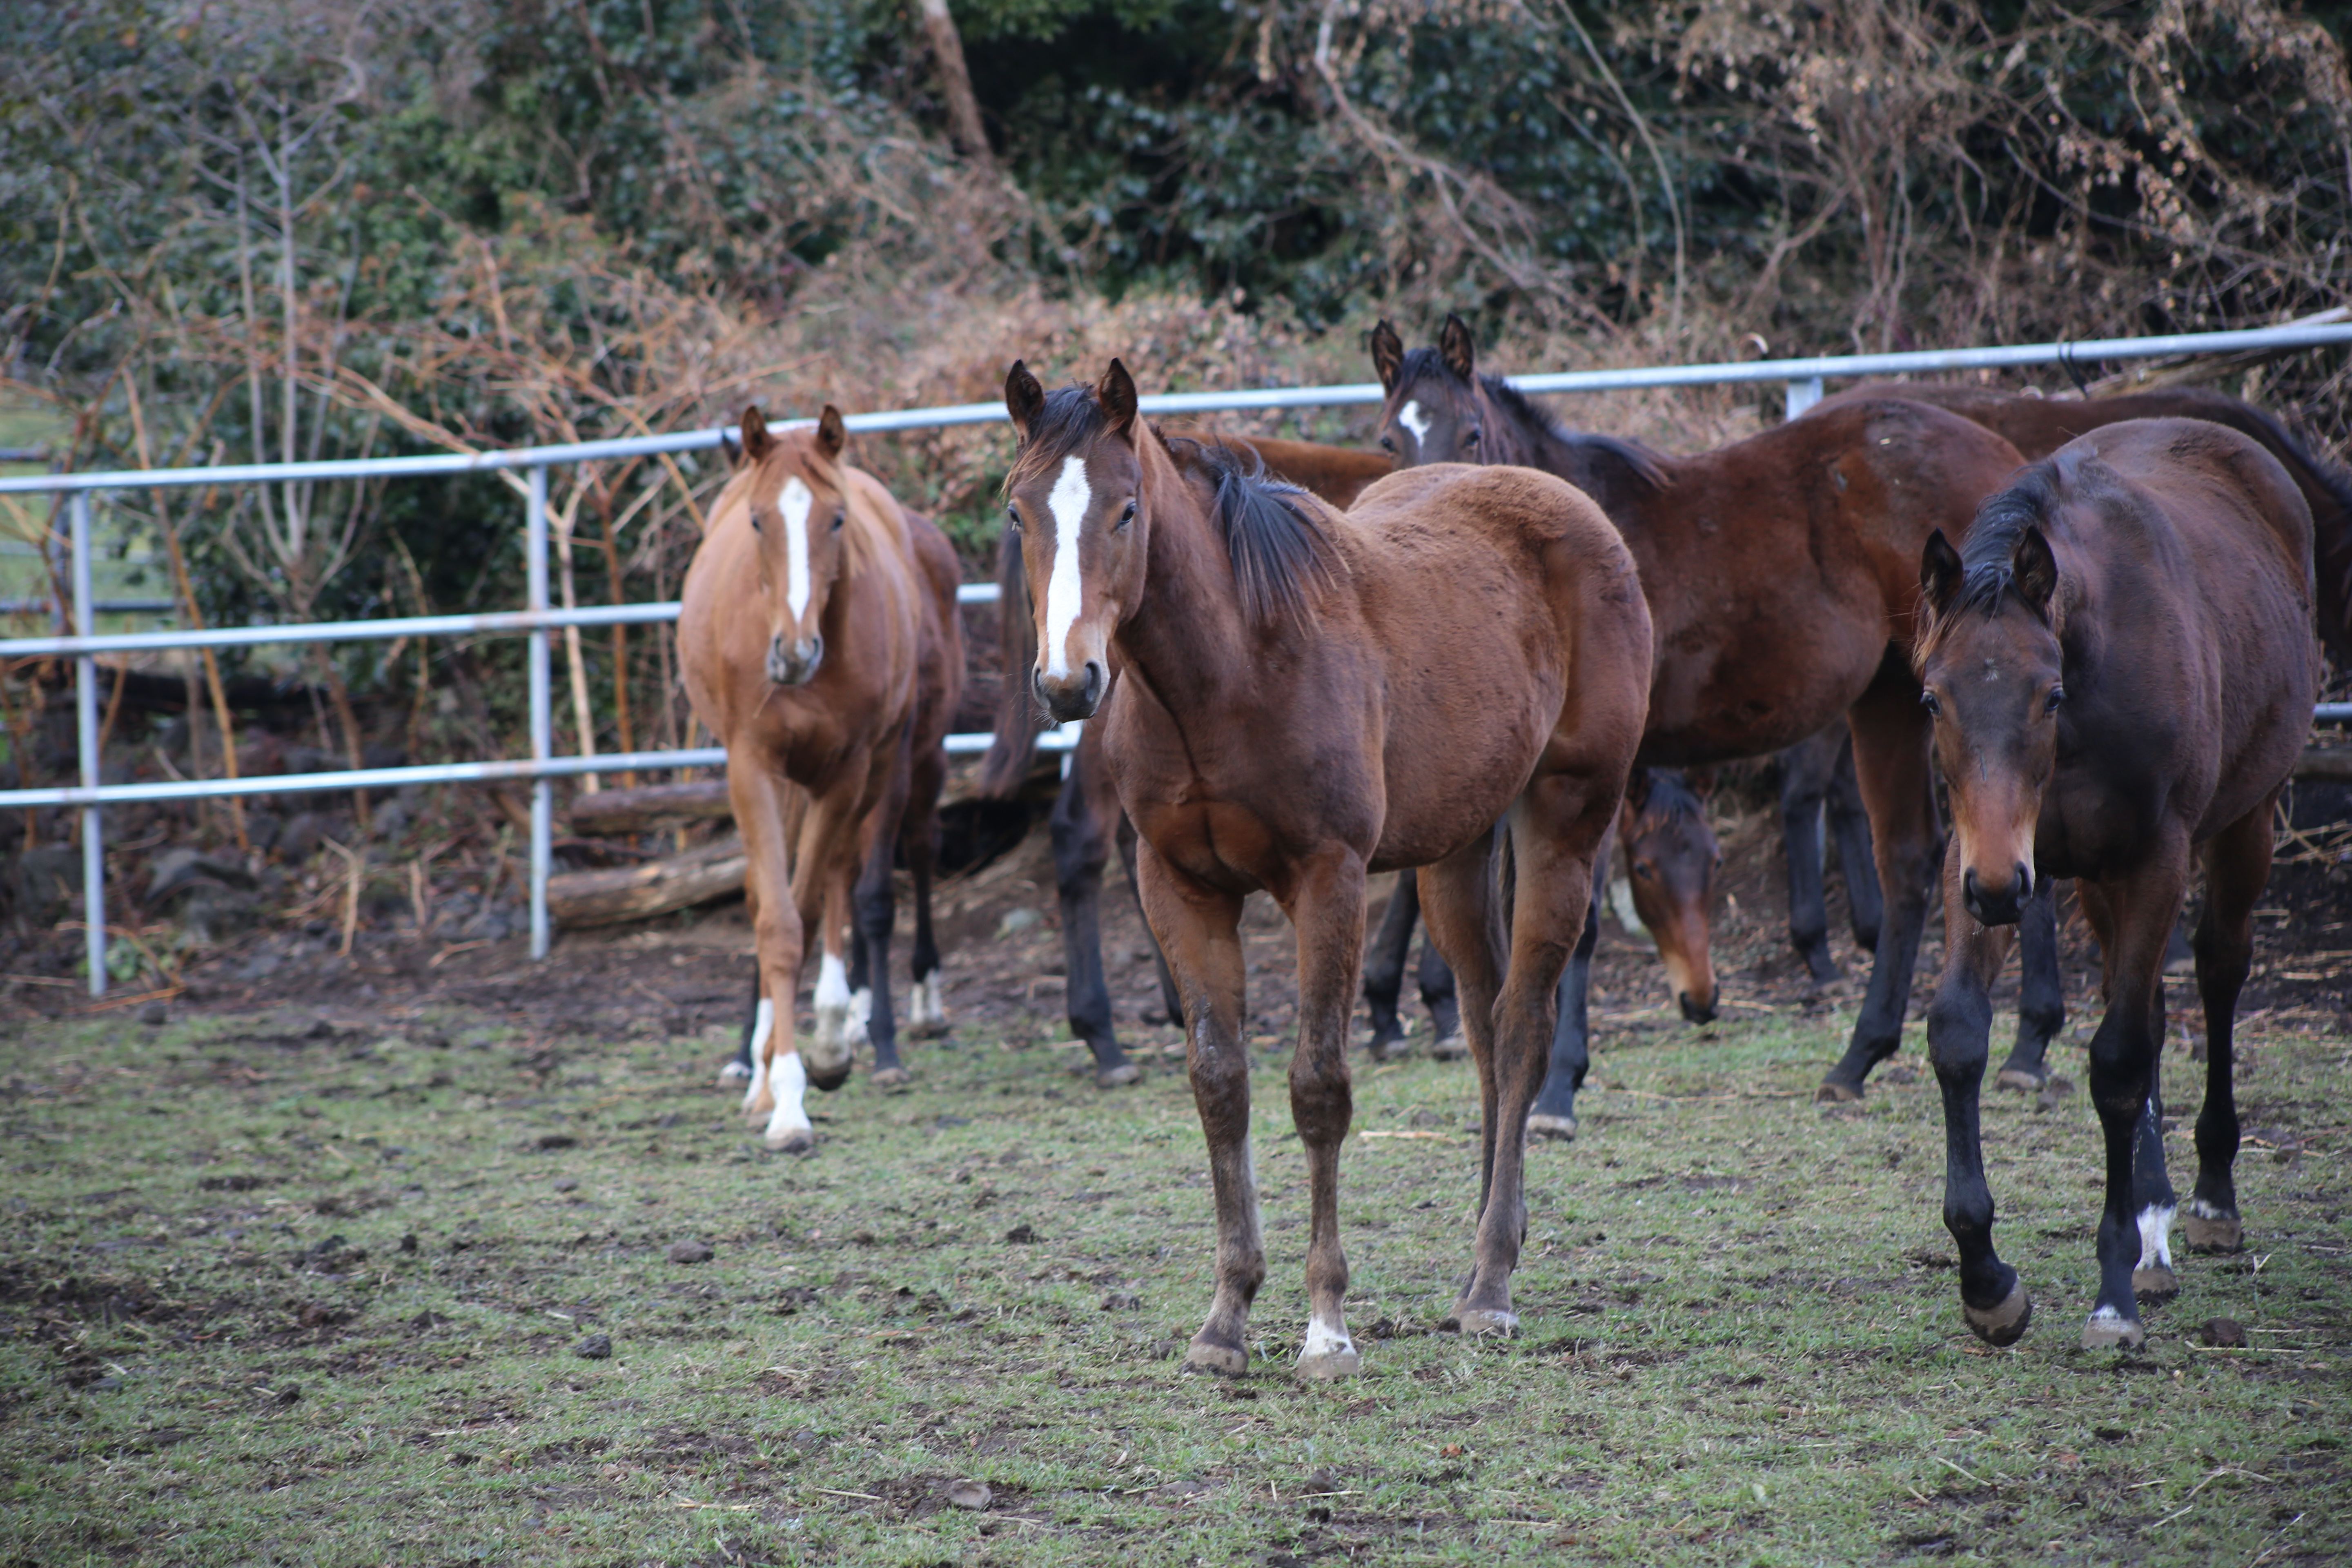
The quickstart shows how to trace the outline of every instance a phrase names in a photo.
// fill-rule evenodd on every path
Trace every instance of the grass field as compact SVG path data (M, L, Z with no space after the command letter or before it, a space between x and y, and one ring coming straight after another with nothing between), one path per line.
M981 1037L916 1049L917 1088L886 1098L860 1080L817 1106L821 1151L804 1161L766 1155L710 1085L714 1038L546 1041L444 1014L379 1019L304 1011L142 1026L122 1016L13 1026L0 1051L8 1172L0 1213L0 1560L11 1563L1438 1563L1526 1560L1715 1563L1979 1560L2256 1564L2352 1559L2352 1230L2343 1164L2346 1040L2252 1029L2241 1093L2252 1135L2239 1181L2252 1248L2241 1258L2190 1258L2142 1354L2076 1349L2090 1288L2095 1127L2086 1097L1990 1102L1989 1141L2005 1250L2036 1295L2035 1327L2015 1352L1989 1352L1964 1331L1939 1209L1940 1128L1931 1075L1896 1070L1864 1106L1824 1113L1808 1096L1850 1020L1833 1015L1603 1041L1581 1141L1537 1150L1520 1339L1472 1344L1433 1329L1469 1251L1475 1105L1465 1065L1360 1068L1358 1129L1342 1164L1360 1380L1302 1387L1286 1371L1303 1329L1304 1178L1273 1051L1257 1078L1272 1273L1255 1318L1264 1360L1236 1382L1180 1379L1173 1360L1207 1303L1211 1238L1202 1147L1178 1063L1110 1095L1065 1073L1069 1055ZM2204 1347L2199 1325L2227 1315L2248 1329L2249 1350ZM963 1481L986 1484L983 1510L950 1500Z

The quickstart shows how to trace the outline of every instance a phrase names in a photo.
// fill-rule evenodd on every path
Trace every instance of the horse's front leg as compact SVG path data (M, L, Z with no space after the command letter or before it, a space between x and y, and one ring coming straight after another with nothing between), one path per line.
M1576 1098L1588 1076L1590 1061L1590 1002L1591 973L1598 939L1602 879L1596 874L1581 934L1559 980L1548 1070L1528 1121L1529 1135L1563 1141L1573 1140L1577 1131ZM1605 868L1609 857L1605 842L1595 863Z
M1238 1376L1247 1366L1245 1334L1249 1310L1265 1274L1261 1214L1250 1137L1249 1062L1240 1029L1246 973L1237 931L1244 900L1236 894L1203 885L1170 866L1145 843L1139 847L1137 874L1140 904L1172 971L1182 1001L1191 1080L1208 1149L1217 1232L1214 1296L1208 1317L1184 1354L1183 1370Z
M2114 929L2108 1008L2090 1044L2090 1091L2101 1124L2105 1157L2105 1192L2098 1231L2099 1290L2082 1340L2085 1348L2140 1344L2146 1340L2136 1300L2135 1275L2143 1273L2144 1227L2168 1224L2174 1199L2163 1169L2160 1140L2150 1140L2147 1124L2163 1034L2163 966L2185 889L2189 854L2184 834L2178 835L2127 877L2109 880L2105 888Z
M867 973L864 990L853 985L853 1005L847 1031L852 1050L861 1038L871 1040L874 1051L873 1084L883 1089L906 1085L909 1077L898 1055L891 984L890 950L896 914L893 863L912 784L912 721L900 731L880 797L860 826L866 845L854 891L856 930Z
M803 1061L793 1043L795 997L803 960L805 927L793 898L788 867L783 779L760 767L746 747L743 760L727 774L730 800L746 850L746 888L751 913L759 980L750 1038L751 1076L742 1108L751 1126L765 1124L768 1147L800 1153L814 1146L813 1131L801 1103L805 1079Z
M2064 1024L2065 1013L2056 909L2058 878L2038 878L2035 891L2021 909L2018 942L2021 968L2018 1032L2013 1047L1996 1078L1996 1088L2025 1091L2037 1090L2047 1082L2046 1049Z
M1980 1119L1981 1083L1989 1056L1991 1011L1989 991L2009 948L2009 929L1982 927L1968 913L1958 895L1958 855L1957 842L1948 856L1944 882L1948 947L1946 966L1927 1011L1928 1052L1943 1102L1947 1147L1944 1221L1957 1246L1964 1315L1971 1331L1992 1345L2010 1345L2024 1333L2031 1318L2031 1302L2013 1268L2000 1260L1992 1242L1994 1204L1983 1169Z
M1787 868L1790 937L1815 985L1826 985L1841 978L1828 945L1822 843L1824 801L1844 737L1834 730L1826 731L1781 752L1778 758L1781 772L1780 801Z
M1387 1060L1405 1055L1405 1030L1398 1011L1414 927L1420 918L1416 874L1409 869L1397 873L1390 898L1362 966L1362 988L1370 1019L1368 1047L1376 1060Z
M1344 1324L1344 1302L1349 1275L1338 1219L1339 1162L1352 1115L1352 1087L1347 1058L1349 1026L1364 932L1365 863L1350 849L1331 850L1299 868L1285 901L1297 941L1298 1034L1289 1076L1291 1104L1308 1166L1311 1225L1307 1272L1311 1318L1296 1370L1306 1378L1333 1378L1359 1372L1361 1361Z

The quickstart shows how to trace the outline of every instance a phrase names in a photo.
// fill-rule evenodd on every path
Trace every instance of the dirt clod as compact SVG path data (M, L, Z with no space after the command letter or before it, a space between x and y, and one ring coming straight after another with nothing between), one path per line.
M698 1239L686 1239L674 1244L666 1254L669 1262L681 1265L694 1265L710 1261L715 1255L714 1250L709 1244Z
M946 1490L946 1500L953 1507L972 1511L985 1511L994 1500L992 1490L986 1483L974 1480L962 1480L951 1484Z
M2199 1331L2201 1342L2209 1346L2222 1348L2244 1348L2250 1343L2245 1328L2238 1320L2227 1317L2218 1317L2207 1321Z
M1005 1234L1005 1241L1010 1244L1022 1245L1033 1244L1040 1239L1032 1226L1024 1222L1010 1228Z
M1101 1310L1107 1311L1133 1311L1141 1309L1141 1300L1137 1294L1126 1291L1113 1291L1107 1295L1101 1302Z
M613 1342L608 1335L599 1333L585 1337L573 1346L573 1354L582 1360L608 1360L613 1354Z

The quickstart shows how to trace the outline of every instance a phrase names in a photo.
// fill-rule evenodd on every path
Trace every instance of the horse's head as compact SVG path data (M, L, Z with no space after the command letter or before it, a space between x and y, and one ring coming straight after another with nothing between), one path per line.
M1934 716L1936 754L1947 781L1957 840L1959 889L1966 911L1985 926L2012 923L2035 887L2035 839L2043 790L2053 771L2063 700L2059 566L2047 536L2032 518L2049 497L2041 476L2030 470L2026 480L1987 501L1971 528L1967 559L1937 531L1923 552L1922 583L1927 625L1917 656L1924 703Z
M1018 534L1037 631L1037 653L1029 679L1039 702L1060 722L1093 715L1109 687L1109 639L1141 599L1150 526L1139 502L1142 474L1136 387L1121 361L1113 359L1097 386L1065 388L1048 395L1023 362L1013 365L1005 384L1006 404L1020 446L1005 487L1010 524Z
M1378 442L1401 468L1435 462L1477 463L1488 460L1485 452L1490 411L1476 373L1475 345L1469 328L1456 316L1448 315L1437 348L1407 352L1394 328L1383 319L1376 327L1370 341L1374 364L1385 395Z
M759 584L768 608L771 635L766 656L767 679L784 687L804 684L817 674L825 652L822 624L844 560L848 488L839 459L846 439L840 411L827 404L815 427L772 434L755 405L743 413L739 466L749 475L749 519L755 532Z
M1636 914L1656 941L1677 1004L1687 1021L1703 1024L1713 1020L1718 997L1710 949L1713 877L1721 858L1718 842L1706 819L1703 785L1695 787L1672 772L1637 768L1628 783L1620 831L1631 873L1632 898Z

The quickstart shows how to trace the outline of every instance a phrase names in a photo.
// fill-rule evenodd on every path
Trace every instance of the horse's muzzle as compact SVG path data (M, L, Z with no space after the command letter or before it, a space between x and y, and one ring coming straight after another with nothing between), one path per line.
M1088 660L1077 677L1051 679L1033 668L1033 689L1040 704L1060 724L1090 718L1098 707L1107 688L1107 676L1099 662Z
M813 679L822 663L824 648L824 638L820 636L797 639L788 646L781 636L772 637L766 657L766 674L770 680L779 685L798 686Z
M1989 927L2017 923L2023 902L2032 896L2034 879L2032 868L2021 863L2013 867L2013 876L2007 888L1987 888L1979 879L1973 867L1962 872L1962 900L1964 908L1979 923Z

